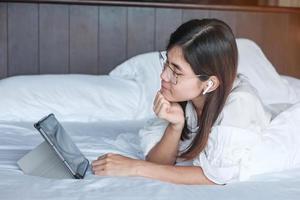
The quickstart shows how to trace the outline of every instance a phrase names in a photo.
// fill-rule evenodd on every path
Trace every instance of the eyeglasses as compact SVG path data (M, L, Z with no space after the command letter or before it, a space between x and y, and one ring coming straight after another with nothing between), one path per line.
M178 77L181 75L177 73L176 73L174 69L170 66L167 60L167 57L162 54L164 53L160 52L159 51L159 56L160 62L162 66L162 72L165 72L168 79L172 84L176 85L178 82ZM203 74L201 75L197 75L190 77L183 77L186 78L196 78L196 77L200 78L202 77L207 79L210 77L207 75L203 75Z

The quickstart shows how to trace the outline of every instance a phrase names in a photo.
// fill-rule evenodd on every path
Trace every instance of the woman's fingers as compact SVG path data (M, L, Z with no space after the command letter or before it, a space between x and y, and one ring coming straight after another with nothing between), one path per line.
M91 166L92 164L92 167L100 165L103 165L112 160L110 159L115 155L112 153L109 153L105 154L101 156L98 157L97 160L92 161Z
M154 112L157 107L158 107L160 100L161 99L164 97L158 92L155 99L153 106L153 108Z
M93 166L92 171L95 172L103 170L105 170L106 166L104 165L96 165L98 166Z
M98 165L102 165L106 163L106 159L102 159L100 160L96 160L92 162L92 165L93 167Z
M158 116L161 105L162 104L156 104L154 108L154 111L157 116Z
M101 171L105 170L106 166L106 159L102 159L100 160L96 160L92 162L92 170L94 174L99 175L100 175Z
M97 160L103 159L109 157L113 156L115 154L113 153L108 153L103 155L98 157Z
M169 102L161 95L162 96L158 99L157 104L160 105L163 103Z
M155 113L159 118L163 118L166 119L166 116L168 112L169 112L171 107L171 103L165 99L163 95L159 92L157 92L157 94L155 98L154 103L153 109Z
M163 118L165 117L166 113L168 113L170 109L170 103L167 101L163 101L158 105L157 106L155 109L155 112L158 117Z
M159 99L163 97L161 93L159 92L158 91L154 100L153 104L156 105Z
M107 167L112 160L112 157L115 155L111 153L109 153L98 157L98 159L93 161L92 164L92 171L95 173L93 174L99 175L103 174Z
M107 154L105 154L103 155L98 157L97 160L103 159L103 158L107 157Z

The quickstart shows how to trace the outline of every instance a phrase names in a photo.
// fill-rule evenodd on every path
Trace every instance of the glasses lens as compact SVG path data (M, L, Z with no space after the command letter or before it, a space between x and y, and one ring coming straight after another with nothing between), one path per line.
M173 84L176 84L177 83L177 79L176 74L172 69L166 62L164 66L164 67L169 81Z
M175 86L177 83L177 77L175 73L174 72L172 74L171 81Z
M166 73L166 75L168 79L172 84L176 84L177 82L177 76L173 69L169 66L166 60L162 54L161 52L159 56L160 60L160 61L162 65L162 72Z
M167 63L164 63L164 69L163 69L166 74L166 75L169 81L170 79L171 81L172 76L172 72Z

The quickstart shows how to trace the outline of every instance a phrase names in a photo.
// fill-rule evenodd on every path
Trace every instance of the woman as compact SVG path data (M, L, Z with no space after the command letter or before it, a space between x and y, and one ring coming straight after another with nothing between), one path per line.
M244 157L255 142L260 133L270 122L271 116L264 108L254 89L249 83L245 77L237 74L237 48L235 39L230 27L220 20L212 19L190 20L181 25L171 36L169 41L161 75L161 87L156 96L153 109L158 117L150 121L139 133L141 140L141 146L144 152L145 160L137 160L114 154L107 154L92 163L93 172L97 175L128 176L142 176L174 183L187 184L224 184L242 179L246 164Z

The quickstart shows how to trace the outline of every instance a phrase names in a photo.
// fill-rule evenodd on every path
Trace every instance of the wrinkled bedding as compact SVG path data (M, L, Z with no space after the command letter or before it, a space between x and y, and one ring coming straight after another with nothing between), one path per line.
M237 183L229 184L225 186L198 186L178 185L140 177L103 177L95 176L89 171L84 180L69 180L71 179L58 180L24 175L17 167L16 162L20 157L44 140L42 138L29 122L24 123L20 122L12 123L0 123L0 199L119 199L181 199L185 198L192 199L286 199L297 199L300 194L300 169L297 169L274 173L270 173L252 177L249 181ZM111 152L119 153L134 158L141 158L142 154L139 150L137 135L138 130L143 126L144 121L120 121L117 122L81 123L63 122L62 124L86 157L91 160L104 153Z
M10 200L15 199L111 199L175 199L223 199L270 199L274 200L299 199L300 195L300 168L281 170L289 167L278 165L283 164L299 165L300 156L298 144L300 144L299 126L300 122L300 79L284 76L279 76L270 63L256 45L246 40L239 40L238 44L241 61L238 69L249 77L265 104L273 104L276 111L280 110L278 117L273 120L262 141L253 152L254 165L251 172L252 176L247 181L231 183L224 186L180 185L139 177L102 177L93 175L89 169L84 180L66 179L60 180L24 175L17 165L17 160L41 143L43 139L33 126L34 121L51 111L54 112L83 154L91 161L103 154L111 152L138 159L143 159L138 136L138 132L144 125L147 119L153 117L152 104L155 94L160 86L159 75L161 71L156 52L135 57L116 67L109 76L67 75L57 76L51 75L23 77L13 77L0 82L0 158L0 199ZM285 107L286 103L295 105ZM270 167L275 172L269 173Z

